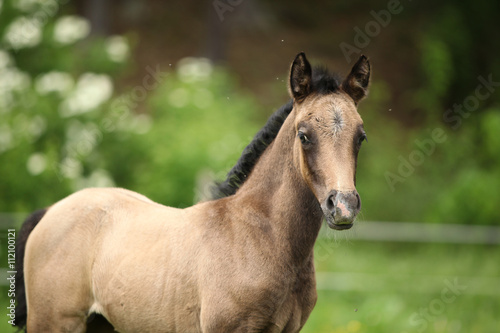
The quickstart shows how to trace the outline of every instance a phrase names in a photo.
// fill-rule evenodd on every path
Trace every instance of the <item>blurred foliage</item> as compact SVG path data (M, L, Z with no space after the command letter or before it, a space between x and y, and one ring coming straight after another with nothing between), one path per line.
M370 141L361 151L358 166L358 189L363 200L364 218L370 220L385 220L474 224L499 224L500 214L496 206L500 199L500 162L498 156L500 140L500 92L496 86L491 92L483 84L479 77L487 81L490 76L494 82L500 82L500 62L494 52L483 52L488 49L500 50L499 42L486 27L494 25L495 16L486 14L499 4L486 1L476 2L467 1L453 4L444 3L429 17L434 17L420 34L419 52L420 86L410 93L409 108L416 107L423 116L422 124L409 128L391 120L389 88L382 82L373 82L369 99L360 107ZM431 141L434 128L444 131L444 142L435 142L431 152L427 154L421 143ZM478 85L483 93L489 96L483 100L476 97ZM388 181L388 173L400 178L396 181ZM472 100L478 103L472 107L465 105ZM406 172L405 163L411 165L411 171ZM414 158L419 155L424 157L421 162ZM462 107L462 112L455 110L456 106ZM415 163L410 161L413 156Z
M187 58L167 70L153 66L148 67L141 82L117 92L115 87L123 72L131 68L129 42L125 36L100 37L91 35L91 27L85 19L71 14L71 3L49 9L44 1L2 1L0 15L0 211L28 211L48 205L81 188L92 186L121 186L140 192L163 204L184 207L208 197L208 187L214 179L222 179L264 119L257 119L262 109L256 97L242 90L237 81L226 69L213 66L207 59ZM459 115L459 122L451 122L444 117L446 112L475 94L479 75L486 79L491 75L496 83L500 66L494 52L482 52L482 45L493 50L499 48L490 32L476 22L493 23L485 11L494 11L496 4L466 1L458 3L445 2L433 7L432 18L418 30L414 65L418 67L418 87L405 93L408 98L408 109L417 109L422 116L420 123L410 127L395 119L406 110L391 110L393 91L387 83L374 75L369 98L359 106L369 139L359 155L357 186L363 201L362 219L457 223L496 224L500 215L495 205L500 199L499 137L500 125L499 93L495 90L466 117ZM435 129L443 131L444 142L434 142L431 153L422 148L422 142L429 142Z
M25 36L22 28L15 33L14 44L4 42L0 52L0 81L2 85L0 111L0 172L2 179L0 186L0 211L30 211L38 207L47 206L81 188L93 186L121 186L139 191L162 203L174 206L190 206L196 200L208 197L208 188L214 176L221 180L257 129L252 114L259 107L251 97L235 90L236 82L226 71L212 66L206 59L187 58L179 63L175 72L149 67L141 84L113 97L114 84L111 78L126 66L126 62L115 59L128 48L123 37L101 38L86 38L86 34L70 42L56 42L55 26L68 18L74 25L89 24L83 18L72 16L52 17L46 24L38 26L36 22L24 29L40 29L40 40L26 43L35 32ZM24 17L26 9L30 15L47 11L38 3L23 10L6 1L2 11L0 37L12 32L12 23ZM136 114L134 108L146 99L150 114Z
M199 200L208 199L210 195L210 189L215 179L222 180L238 158L246 145L258 129L254 116L259 104L251 97L236 90L237 84L225 70L218 68L213 69L209 61L205 59L185 58L179 62L177 73L167 77L164 83L154 91L149 101L149 109L154 120L151 129L139 139L145 144L142 158L147 161L145 167L132 177L136 181L134 188L141 193L145 193L154 200L178 207L187 207Z

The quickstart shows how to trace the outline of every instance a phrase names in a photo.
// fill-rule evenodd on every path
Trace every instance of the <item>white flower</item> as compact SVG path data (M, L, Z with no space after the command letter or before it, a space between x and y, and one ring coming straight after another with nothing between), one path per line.
M59 43L64 44L71 44L88 36L90 32L90 24L87 19L81 17L75 16L63 16L56 21L54 28L54 40Z
M121 36L112 36L107 39L105 48L108 55L111 60L115 62L123 62L128 57L129 53L129 46L126 39Z
M85 124L77 120L70 121L66 131L66 136L67 140L64 147L65 152L68 157L78 158L86 156L90 154L100 142L102 135L102 133L95 123L89 123Z
M116 185L114 181L110 175L106 170L102 169L96 169L91 173L89 177L83 177L76 180L75 184L75 190L92 187L115 187Z
M81 162L74 158L65 157L67 158L63 159L59 165L59 170L63 177L69 178L72 179L79 177L82 173L83 171L83 167Z
M36 79L35 86L36 91L41 95L45 95L52 92L56 92L62 95L66 94L72 89L74 85L74 81L71 75L64 72L52 71L41 75Z
M46 164L47 164L45 155L42 153L34 153L28 158L26 167L27 167L28 172L33 175L38 175L42 173L46 168Z
M33 142L37 140L45 131L47 127L47 121L42 117L38 115L32 118L30 124L28 128L28 130L31 135L31 141Z
M17 68L5 68L0 70L0 92L15 91L13 90L21 91L27 89L31 84L31 80L28 74L18 70Z
M10 55L10 54L5 51L0 49L0 71L4 68L5 68L11 65L12 61ZM0 0L0 4L1 2L3 0Z
M180 80L184 82L190 82L201 81L205 80L209 78L213 70L213 66L209 59L205 58L198 58L188 57L180 60L178 64L178 69L177 69Z
M13 5L18 9L25 12L29 12L35 10L38 6L42 5L48 1L44 0L16 0L18 1L13 1Z
M153 124L153 122L150 116L143 114L139 114L141 115L138 115L133 118L133 122L131 127L133 131L134 131L138 134L146 134L151 128Z
M41 42L42 38L42 25L39 20L22 16L10 23L6 30L4 37L5 42L10 46L15 49L27 48L36 46Z
M14 99L12 93L9 91L4 91L0 90L0 114L7 113L11 112L11 108L14 103Z
M16 103L27 101L16 99L15 101L13 92L18 91L23 91L31 86L31 79L29 75L25 73L20 71L16 68L8 67L9 66L2 68L0 65L0 113L6 113L10 112L11 107ZM0 62L2 61L1 52L0 54Z
M62 117L67 117L93 110L111 98L113 91L113 85L109 75L104 75L92 73L84 73L79 79L74 90L65 101L61 104L59 111Z

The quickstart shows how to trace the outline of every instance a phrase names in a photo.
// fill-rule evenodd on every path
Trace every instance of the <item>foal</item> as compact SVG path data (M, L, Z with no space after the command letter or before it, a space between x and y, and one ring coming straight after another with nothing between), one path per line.
M358 102L365 96L370 74L369 61L362 55L344 81L320 69L313 71L304 54L300 52L292 63L288 88L293 101L280 109L247 148L226 182L217 188L222 198L197 204L182 210L160 205L137 193L117 188L96 188L79 191L28 219L20 233L20 256L24 256L24 280L26 291L28 332L86 332L86 319L93 313L102 314L118 332L298 332L304 325L316 302L313 248L324 216L329 227L337 230L350 229L360 208L360 199L355 187L356 160L362 141L366 138L362 121L356 109ZM19 299L21 312L24 299Z

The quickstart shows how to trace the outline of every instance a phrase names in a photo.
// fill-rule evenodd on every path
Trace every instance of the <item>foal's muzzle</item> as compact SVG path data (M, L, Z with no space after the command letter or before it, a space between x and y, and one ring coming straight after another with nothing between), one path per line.
M361 203L360 198L356 190L347 192L332 190L325 201L321 205L325 217L328 225L330 228L338 230L343 230L351 228L356 217L361 207Z

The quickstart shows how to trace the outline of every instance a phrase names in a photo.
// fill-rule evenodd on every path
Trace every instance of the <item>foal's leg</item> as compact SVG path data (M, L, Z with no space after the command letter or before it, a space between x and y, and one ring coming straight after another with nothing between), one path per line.
M28 314L27 328L27 332L34 333L82 333L86 333L86 321L85 316L81 315L82 316L68 314L64 315L60 314L58 315L49 312L37 311L37 313L32 315ZM47 317L41 317L45 315ZM52 317L48 316L56 315Z
M67 332L75 333L86 332L86 321L90 308L94 302L91 274L97 226L103 212L97 209L93 209L91 200L86 201L78 196L69 197L50 208L44 217L31 233L27 241L24 262L24 276L26 289L27 309L27 332L32 333L44 332L57 333ZM86 205L78 205L79 201L86 202Z
M26 284L28 312L27 323L27 332L32 333L44 332L57 333L83 333L86 329L86 322L91 302L92 293L90 284L83 276L82 271L78 269L79 265L75 265L63 259L58 261L57 265L48 264L45 268L36 264L29 266L35 269L36 274L32 274L31 270L27 271L25 276Z
M41 271L38 275L27 277L27 300L28 307L27 328L27 332L32 333L44 332L51 333L82 333L86 331L86 322L89 310L90 296L90 289L76 277L80 274L68 274L64 275L55 273L49 276L45 274L49 269Z
M51 247L40 245L39 238L34 237L28 245L25 261L25 280L28 316L27 317L27 332L32 333L44 332L51 333L76 333L85 332L88 313L93 302L92 289L87 267L90 266L87 262L85 255L77 256L77 251L69 252L70 247L66 246L65 242L60 242L61 246ZM76 247L85 248L76 242Z

